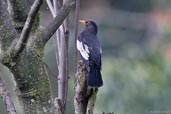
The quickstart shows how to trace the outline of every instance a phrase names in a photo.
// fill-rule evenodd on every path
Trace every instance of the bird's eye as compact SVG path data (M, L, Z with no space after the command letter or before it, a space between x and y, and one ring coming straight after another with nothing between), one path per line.
M87 20L86 25L90 25L90 22L88 21Z

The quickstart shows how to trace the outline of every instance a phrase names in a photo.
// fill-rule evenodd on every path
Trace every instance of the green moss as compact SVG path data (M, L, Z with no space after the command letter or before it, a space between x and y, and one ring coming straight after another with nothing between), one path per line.
M0 40L4 43L6 44L3 44L3 49L6 50L11 46L11 38L13 38L11 35L13 34L9 33L10 32L6 30L5 25L1 25L0 28L0 32L1 36L0 34Z
M40 14L38 13L35 18L32 28L31 32L32 31L34 33L38 30L40 19Z
M24 6L23 0L16 0L16 7L15 5L14 9L16 13L14 16L16 22L24 22L26 20L27 16L27 14L25 12L26 10Z
M20 59L23 61L19 61L19 63L12 69L15 77L16 77L17 80L19 80L20 89L22 97L23 100L27 99L27 101L25 102L33 101L35 102L31 102L29 105L25 106L30 109L30 107L32 107L36 108L34 105L42 107L45 107L49 105L48 102L48 101L50 98L51 93L50 90L50 86L48 78L44 68L44 66L40 57L42 58L43 57L43 53L41 48L40 50L35 46L30 46L32 47L27 50L29 52L27 53L23 53L23 54ZM40 56L39 58L36 54L37 52ZM15 73L14 71L15 69ZM32 110L34 110L33 108ZM21 75L22 74L24 75Z
M12 59L10 55L8 54L4 54L2 58L2 64L9 66L12 66L10 64L12 61Z

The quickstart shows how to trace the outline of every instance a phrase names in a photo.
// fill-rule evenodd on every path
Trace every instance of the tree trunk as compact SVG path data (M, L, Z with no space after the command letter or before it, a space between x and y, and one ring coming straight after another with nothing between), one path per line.
M43 1L44 0L35 0L31 8L28 0L0 0L0 62L4 65L9 68L13 75L15 84L15 90L17 94L20 103L23 109L22 114L49 114L53 112L53 109L50 108L52 104L51 100L50 85L48 77L46 71L44 67L43 56L44 47L47 42L55 32L64 20L71 10L74 5L76 0L71 0L66 3L60 11L58 16L56 16L48 26L43 30L39 30L39 15L36 15ZM30 9L29 13L27 15L28 9ZM30 7L25 9L25 6ZM8 1L8 6L6 5Z
M88 73L86 69L85 64L84 65L83 61L79 61L77 65L77 71L75 76L74 91L74 114L93 114L95 101L96 101L96 97L98 90L98 88L93 87L89 87L87 84L87 73Z
M43 62L42 63L43 54L43 50L41 44L37 44L34 40L34 38L33 38L28 41L28 44L26 48L22 53L16 60L16 64L13 65L15 66L11 66L9 67L15 78L18 85L16 89L19 100L24 109L25 112L29 114L41 114L48 113L48 114L50 113L45 111L48 111L50 108L51 103L46 103L51 100L50 99L51 94L50 93L50 86L47 74L46 74Z
M0 95L6 107L8 113L11 114L17 114L16 111L16 110L10 96L9 92L7 88L4 79L3 81L3 77L1 73L0 74Z
M26 45L24 49L19 53L18 53L16 57L12 59L12 55L8 56L3 59L3 64L7 66L9 68L13 75L16 82L16 86L15 91L17 95L22 108L23 108L24 112L21 113L32 114L49 114L51 103L49 102L51 98L49 97L51 96L50 91L50 86L47 74L42 61L43 59L43 52L44 44L40 42L42 39L38 37L34 37L37 36L33 33L36 33L39 27L39 16L38 14L33 25L30 33L29 36L27 44L22 45ZM6 12L1 12L7 15L5 15L5 16L0 19L5 20L5 18L9 19L8 24L9 25L4 25L5 27L11 25L9 28L9 31L5 31L5 34L9 34L10 30L16 30L18 35L14 35L17 41L22 32L27 16L28 6L30 9L31 5L32 4L29 4L27 0L21 0L20 2L17 0L8 0L8 8L9 14L6 9L6 5L3 0L2 4L5 4L4 6L2 5L1 10ZM8 47L4 48L4 50L10 49L11 45L10 44L13 39L9 38L12 36L5 36L10 40L2 43ZM9 23L13 20L13 24ZM8 17L10 13L10 15L12 18ZM26 10L24 7L27 6ZM12 27L16 27L14 28L10 28Z

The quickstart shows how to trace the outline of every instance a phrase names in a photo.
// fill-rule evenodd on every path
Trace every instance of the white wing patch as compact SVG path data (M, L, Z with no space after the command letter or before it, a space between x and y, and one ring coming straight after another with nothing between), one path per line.
M84 44L85 50L87 53L90 53L87 45Z
M87 45L83 44L81 41L77 40L77 48L81 54L84 59L87 60L88 60L89 56L88 54L90 53ZM83 47L83 45L84 45L84 46Z
M102 54L102 49L100 45L100 54Z

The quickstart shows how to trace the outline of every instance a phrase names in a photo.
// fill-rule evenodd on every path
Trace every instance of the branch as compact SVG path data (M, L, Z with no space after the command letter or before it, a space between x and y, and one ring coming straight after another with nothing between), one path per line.
M93 114L95 102L96 101L96 97L98 90L97 88L88 88L88 91L90 91L90 93L88 93L88 96L90 96L88 102L86 112L86 114Z
M14 49L11 49L11 52L13 55L14 56L18 55L25 47L28 39L29 38L29 34L30 34L33 23L39 10L41 5L42 5L43 1L44 0L35 0L32 6L31 7L31 8L26 21L20 37L19 40L18 40L16 45L14 45Z
M77 71L75 76L74 89L74 108L75 108L74 110L74 114L86 114L87 101L86 97L87 91L87 85L86 81L87 81L86 77L87 71L85 65L84 66L83 62L79 62L77 66Z
M8 9L9 13L13 20L13 25L14 23L15 28L21 32L22 29L27 18L27 15L30 9L31 5L29 1L27 0L19 0L21 1L15 0L7 0L8 5Z
M63 114L65 112L61 109L63 109L62 106L63 108L61 99L57 98L56 97L54 102L55 108L55 114Z
M76 6L75 17L75 28L74 26L75 33L74 46L74 50L75 58L74 56L75 60L75 65L74 68L76 73L77 58L77 51L76 44L78 32L78 20L79 16L80 4L80 0L77 0Z
M1 55L3 51L6 52L9 47L9 44L15 39L18 37L18 34L13 25L12 20L7 10L7 5L6 0L0 0L0 44L1 42L0 47L1 45L0 51Z
M64 79L66 83L65 84L65 95L64 100L65 98L64 103L64 110L66 113L66 106L67 102L66 104L67 100L68 90L68 86L69 72L69 68L68 59L69 61L68 55L68 51L69 37L69 32L70 34L69 27L69 16L67 16L64 21L63 24L63 30L64 28L63 32L64 31L65 45L65 53L64 51L65 59L65 74ZM69 0L63 0L63 3L65 3Z
M54 9L50 0L46 0L48 6L53 17L55 17Z
M4 83L5 83L2 77L2 75L0 72L0 95L2 98L7 110L9 114L17 114L16 111L16 110L10 96L9 92L6 87Z
M67 99L68 83L68 41L69 33L68 28L69 23L68 22L68 18L66 18L64 22L62 21L63 23L56 32L56 39L53 40L57 42L56 43L54 42L56 58L58 67L58 72L59 70L58 77L58 98L61 102L62 104L61 111L62 109L64 114L65 112L66 103ZM63 5L63 3L67 3L68 0L53 0L53 7L50 1L46 0L49 7L54 18L57 16L60 11ZM58 114L60 112L59 110ZM42 36L44 36L43 34Z
M46 43L56 31L62 23L64 20L68 15L71 10L75 4L76 2L76 0L70 0L66 2L61 9L58 14L46 28L42 31L41 32L39 35L39 37L42 37L43 42L44 46Z
M93 114L95 101L96 101L96 97L98 90L98 88L93 88L88 86L87 83L87 77L88 73L86 69L85 64L81 61L80 61L77 66L77 71L75 76L74 89L74 106L75 110L74 114Z

